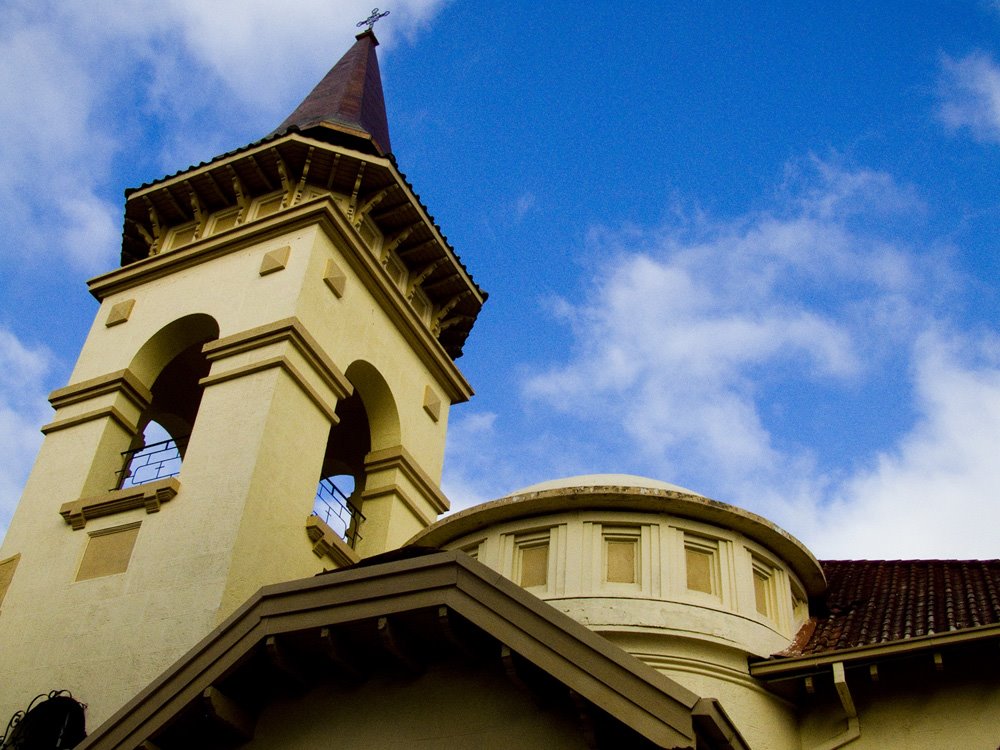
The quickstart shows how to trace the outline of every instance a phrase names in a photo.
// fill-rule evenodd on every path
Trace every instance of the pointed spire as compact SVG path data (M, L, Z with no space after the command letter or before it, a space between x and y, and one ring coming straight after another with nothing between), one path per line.
M379 155L391 154L391 148L381 80L375 48L379 43L370 28L357 35L355 43L293 112L273 133L280 134L293 127L304 132L316 129L327 128L370 141Z

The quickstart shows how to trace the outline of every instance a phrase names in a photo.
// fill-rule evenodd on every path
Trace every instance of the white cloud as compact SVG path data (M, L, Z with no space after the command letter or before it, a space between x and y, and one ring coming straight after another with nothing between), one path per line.
M597 261L590 294L580 301L555 300L550 307L572 329L575 348L563 361L525 379L524 393L539 421L564 415L619 461L668 480L697 480L689 486L768 516L808 542L821 556L997 556L994 530L1000 519L1000 465L995 456L1000 426L1000 340L994 336L959 343L958 336L943 334L933 290L960 284L932 248L894 244L879 227L889 206L904 213L922 208L911 192L882 173L849 170L811 158L795 189L789 188L777 209L724 222L701 217L653 230L594 230L589 255ZM768 422L785 389L812 388L835 404L864 390L886 365L910 372L912 380L893 384L907 410L917 416L885 434L887 449L828 475L814 447L774 433Z
M497 415L491 412L472 413L452 418L449 424L447 454L441 487L452 504L451 511L466 508L492 498L484 492L484 488L491 485L498 467L505 465L492 450L496 443L495 423ZM484 482L484 474L491 475Z
M1000 463L996 458L1000 431L1000 340L994 335L970 341L934 332L924 335L915 346L916 394L921 418L892 451L879 455L870 468L860 471L833 492L834 501L820 510L818 524L810 531L814 548L825 556L847 557L858 555L911 558L931 557L996 558L1000 553L995 532L1000 524Z
M912 196L882 173L845 170L813 158L804 165L813 181L788 199L780 212L759 214L730 222L699 221L647 232L598 230L591 236L592 254L602 259L589 297L575 304L562 300L557 308L573 329L577 348L572 359L528 378L524 393L566 412L602 414L619 423L633 453L655 460L713 466L735 489L746 476L777 478L799 457L780 455L774 447L759 403L760 373L779 370L827 387L856 381L885 345L885 330L873 330L873 309L883 309L884 325L913 326L912 309L905 301L921 273L903 249L849 227L849 219L868 205L912 205Z
M530 212L535 208L537 201L536 196L531 192L525 192L518 197L515 203L514 210L514 216L516 221L520 221Z
M62 37L49 27L25 26L0 34L0 88L6 93L0 102L0 120L3 130L0 142L0 223L6 234L20 238L18 243L5 243L1 252L14 252L21 258L68 258L75 267L90 272L107 265L112 258L119 230L118 211L97 195L99 177L103 176L110 155L109 140L93 129L90 120L97 99L90 75L64 47Z
M261 118L261 135L279 122L297 97L304 96L358 31L355 22L368 16L372 5L365 0L309 1L288 5L263 2L176 0L154 3L132 0L81 2L12 0L0 8L0 126L0 207L0 229L21 241L5 247L23 257L65 261L77 272L92 273L113 264L121 229L120 185L105 185L113 159L143 140L148 129L158 128L156 139L164 170L174 170L238 145L233 139L246 118ZM385 50L417 33L445 4L444 0L402 0L376 29Z
M0 328L0 454L5 458L0 464L0 537L6 528L41 441L41 435L38 429L50 414L45 398L46 392L44 381L52 362L50 353L42 347L33 348L26 345L6 329Z
M1000 68L990 55L982 52L974 52L958 60L945 55L942 60L942 71L938 86L940 101L938 113L945 125L953 130L967 129L976 140L993 143L1000 143Z

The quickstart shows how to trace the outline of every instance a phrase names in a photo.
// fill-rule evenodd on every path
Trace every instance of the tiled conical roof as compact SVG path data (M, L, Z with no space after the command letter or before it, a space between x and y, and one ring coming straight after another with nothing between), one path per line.
M370 141L379 155L391 154L388 125L378 63L375 48L379 43L370 29L357 35L355 43L310 93L273 133L280 134L293 127L303 132L320 128L326 128Z

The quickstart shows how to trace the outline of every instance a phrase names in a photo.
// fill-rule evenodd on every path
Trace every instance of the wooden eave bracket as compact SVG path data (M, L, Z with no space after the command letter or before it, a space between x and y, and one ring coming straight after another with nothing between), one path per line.
M201 698L205 716L221 727L243 740L248 741L253 738L256 720L251 712L212 685L203 691Z
M322 627L319 632L319 638L322 655L331 663L338 675L342 676L351 682L359 683L365 680L367 676L367 672L358 658L357 651L353 648L334 630L329 627Z
M147 514L159 512L161 504L174 498L179 493L180 483L176 477L170 477L145 484L124 489L111 491L102 495L89 497L63 504L59 511L65 522L75 529L83 529L88 520L137 508L145 508Z
M357 207L353 221L355 227L359 226L364 215L365 215L385 198L394 186L392 185L378 191L372 196L364 201L361 205Z
M413 649L406 642L403 636L387 615L378 618L376 625L379 639L383 649L406 671L412 674L418 674L423 671L424 665Z
M265 639L264 648L269 665L274 671L293 692L301 692L310 684L308 676L295 660L279 637L272 635Z
M307 177L310 169L315 148L314 146L309 146L302 170L291 197L290 205L295 205L299 203L307 183Z

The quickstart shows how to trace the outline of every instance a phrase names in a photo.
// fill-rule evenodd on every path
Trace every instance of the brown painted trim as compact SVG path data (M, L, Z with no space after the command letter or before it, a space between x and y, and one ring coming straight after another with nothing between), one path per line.
M365 464L366 474L386 469L397 468L420 490L423 497L427 499L436 515L449 511L450 505L448 499L443 493L437 483L422 469L417 461L405 447L399 446L383 449L369 453L365 458ZM434 517L424 519L427 524L434 522ZM382 487L374 487L373 494L379 493Z
M45 435L92 421L108 418L112 419L125 429L132 436L139 434L138 425L126 417L115 407L110 406L95 410L61 420L57 420L42 426L39 430Z
M484 566L459 552L442 552L414 558L351 569L263 588L220 626L95 731L79 746L78 750L132 750L150 738L213 685L228 676L268 637L430 607L446 606L617 719L661 747L693 747L697 739L691 713L700 697Z
M276 343L289 341L298 353L302 355L327 386L332 390L338 399L345 398L352 394L354 389L352 384L297 317L290 317L257 327L207 343L202 349L209 361L215 361Z
M82 529L90 519L113 514L137 508L145 508L147 514L159 512L161 504L174 498L179 493L180 483L176 477L170 477L125 489L110 491L101 495L84 498L63 504L59 511L67 524L71 525L73 529Z
M152 402L152 394L129 369L124 369L66 386L52 392L49 397L49 402L56 409L111 393L120 392L134 404L141 412Z
M692 711L692 716L699 738L710 741L713 750L750 750L749 746L733 724L717 699L713 698L701 698L695 705Z
M857 662L875 662L885 659L967 643L1000 638L1000 623L943 633L921 636L880 644L833 651L819 655L773 658L766 661L753 662L749 665L751 676L765 680L793 676L801 672L829 666L839 661L846 665Z
M199 385L205 387L226 382L275 368L283 370L324 414L334 424L338 424L339 418L335 412L335 405L330 405L308 382L303 374L285 356L275 356L221 373L208 376L199 380Z

